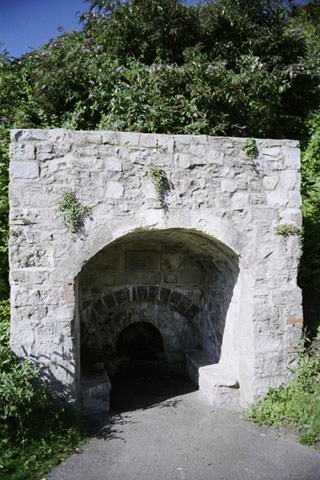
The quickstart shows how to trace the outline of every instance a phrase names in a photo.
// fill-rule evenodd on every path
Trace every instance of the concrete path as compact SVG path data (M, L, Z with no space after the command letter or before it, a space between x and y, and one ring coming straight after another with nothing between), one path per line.
M280 433L274 429L257 426L246 420L242 414L209 407L200 391L196 391L165 399L155 404L122 413L114 414L106 425L86 444L81 448L81 453L72 456L51 472L46 479L55 480L291 480L320 480L320 452L300 445L293 434Z

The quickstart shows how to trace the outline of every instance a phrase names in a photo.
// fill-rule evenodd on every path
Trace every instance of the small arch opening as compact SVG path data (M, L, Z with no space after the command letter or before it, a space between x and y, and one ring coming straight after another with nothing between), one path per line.
M150 323L144 322L138 322L130 325L123 330L119 335L117 345L117 353L122 356L123 355L128 357L132 360L159 360L163 354L164 348L163 340L161 334L157 328Z

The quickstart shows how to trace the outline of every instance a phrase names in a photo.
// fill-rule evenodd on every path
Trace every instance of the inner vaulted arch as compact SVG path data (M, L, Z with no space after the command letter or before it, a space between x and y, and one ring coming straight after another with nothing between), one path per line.
M143 352L137 351L135 356L132 348L143 350L143 335L148 336L145 328L149 328L150 342L154 332L158 331L163 346L153 358L162 368L180 373L185 373L186 355L203 355L212 365L219 362L227 313L238 274L238 259L235 253L220 242L196 231L181 229L166 229L168 230L139 231L124 236L108 245L90 259L79 274L79 305L81 329L81 375L93 375L96 368L104 368L110 377L117 373L135 357L142 361ZM136 340L130 345L130 353L123 348L119 348L123 334L133 332Z

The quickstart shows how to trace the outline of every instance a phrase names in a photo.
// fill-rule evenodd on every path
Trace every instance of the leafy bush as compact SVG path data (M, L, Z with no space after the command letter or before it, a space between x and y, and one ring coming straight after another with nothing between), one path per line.
M300 283L302 287L313 289L320 297L320 245L319 241L320 235L320 113L316 113L309 122L310 135L310 139L302 155L302 184L303 206L303 214L305 235L304 236L304 246L300 276Z
M69 453L73 451L83 436L81 425L76 415L72 410L58 408L46 389L39 381L36 368L31 362L19 360L12 355L9 346L9 307L8 302L0 302L0 475L1 479L22 480L34 480Z
M259 424L273 425L277 427L282 426L292 428L299 432L301 443L310 444L320 441L320 332L319 328L318 336L315 340L315 345L319 344L317 348L310 349L302 349L299 359L297 368L294 373L294 377L292 381L278 389L269 389L265 398L257 403L249 412L249 418Z

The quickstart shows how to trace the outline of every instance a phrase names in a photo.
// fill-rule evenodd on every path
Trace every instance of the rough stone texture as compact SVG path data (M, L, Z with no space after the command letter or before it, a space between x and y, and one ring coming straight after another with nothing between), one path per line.
M101 414L109 412L110 406L110 395L111 385L110 380L107 374L104 370L98 370L94 374L87 378L83 375L81 382L82 410L83 415Z
M117 337L128 324L139 321L150 321L161 333L169 361L195 349L210 359L212 364L199 369L199 383L211 403L223 403L228 396L225 390L239 384L240 402L243 407L263 395L268 386L277 386L290 378L302 327L301 294L296 282L300 252L299 237L277 235L275 228L281 224L301 225L300 166L298 142L285 140L257 140L258 153L253 166L244 151L245 139L199 136L167 135L109 132L79 132L58 129L54 130L12 130L10 177L10 272L12 313L11 346L17 354L34 359L42 368L43 376L58 393L73 400L80 399L81 355L87 347L96 347L107 354L115 347ZM90 209L79 234L70 231L59 208L62 195L71 188L80 202ZM168 188L159 195L152 182L149 166L156 166L165 172ZM219 387L224 390L219 401Z

